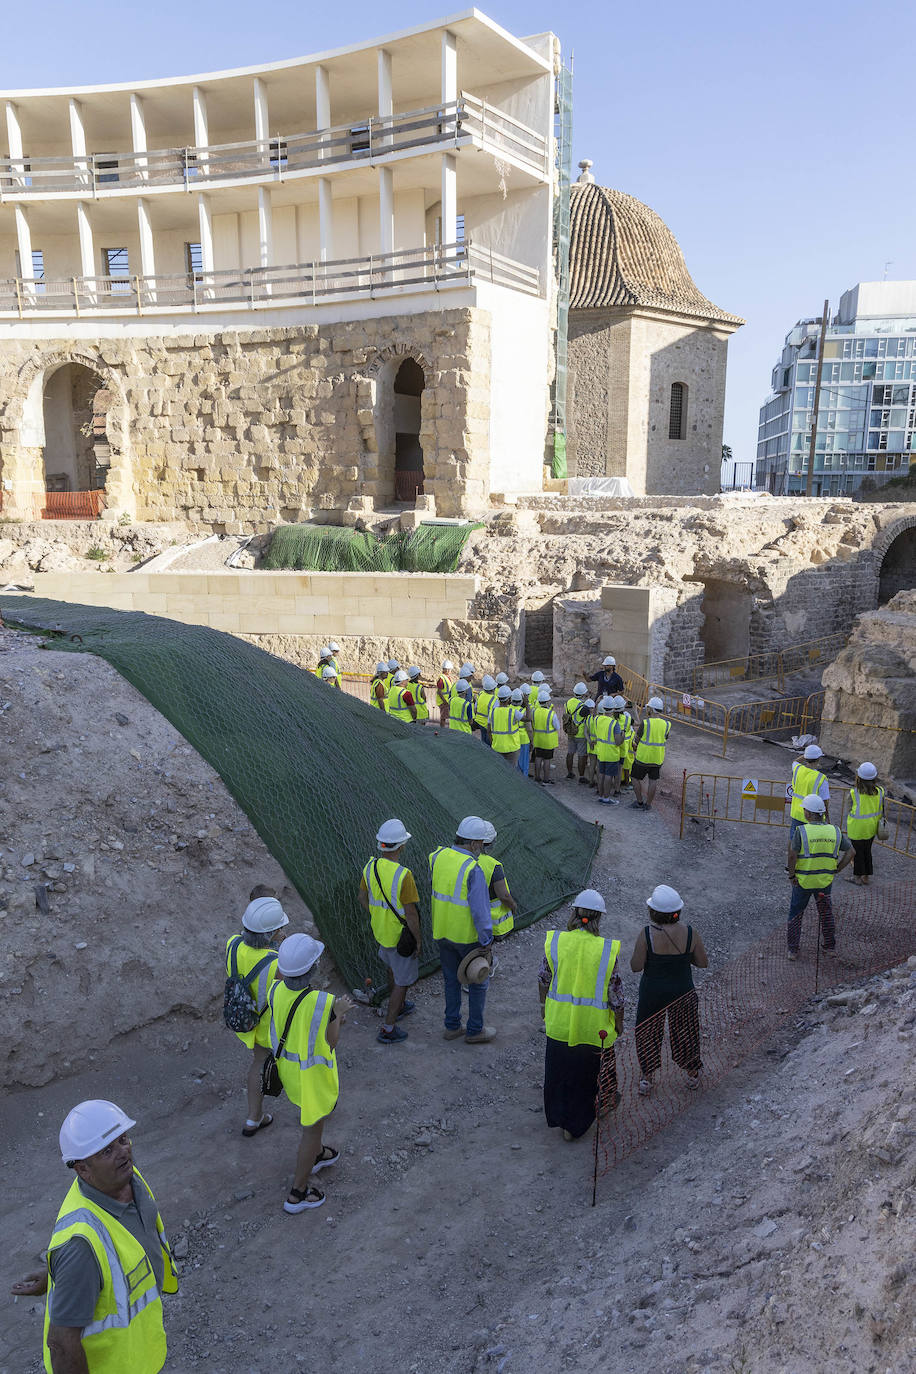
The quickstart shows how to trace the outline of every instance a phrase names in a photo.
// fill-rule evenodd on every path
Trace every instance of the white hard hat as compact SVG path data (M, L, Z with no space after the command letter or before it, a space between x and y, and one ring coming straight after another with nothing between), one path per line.
M420 677L421 671L418 666L411 666L408 670L408 675L411 680L416 679Z
M655 711L659 711L664 709L664 703L662 699L656 696L654 696L649 699L647 704L649 708Z
M465 662L460 669L460 677L464 678L473 677L475 673L474 667L470 662Z
M59 1142L63 1164L69 1165L76 1161L84 1160L97 1153L137 1123L112 1102L106 1100L92 1099L78 1104L67 1115L60 1129Z
M616 666L616 659L611 656L606 656L603 661L603 666Z
M332 653L336 653L340 652L340 647L337 642L332 640L329 644L329 648Z
M524 699L521 689L516 688L511 693L511 701L515 704L522 704Z
M599 700L597 704L599 711L609 711L613 709L614 698L608 695L604 695Z
M604 900L595 889L585 889L574 898L572 904L574 908L596 912L603 914L607 912Z
M508 684L509 679L507 674L504 672L499 672L496 677L496 682L498 686L504 685Z
M387 670L391 672L397 671L399 667L399 663L397 659L391 657L387 662Z
M529 697L532 690L531 685L527 683L522 683L517 690L521 695L523 697Z
M277 966L279 974L284 977L295 977L303 975L313 968L324 951L325 945L304 933L297 933L289 936L279 946Z
M532 682L540 684L545 682L545 675L539 669L532 674Z
M823 756L823 750L816 744L809 744L804 751L804 758L807 760L817 760Z
M263 933L275 931L287 925L290 921L278 899L270 897L261 897L250 902L242 916L242 924L245 929L257 933Z
M399 684L408 681L408 673L402 669L398 669L394 674L394 683Z
M824 800L818 795L813 793L804 797L802 801L803 810L814 813L821 814L825 813L825 805Z
M473 840L486 840L488 832L488 822L476 816L469 816L462 819L456 830L456 837Z
M508 700L511 696L510 688L504 684L498 687L497 692L497 696L500 701Z
M683 908L683 902L676 890L666 884L660 884L654 889L651 895L645 902L648 907L660 913L671 914L678 912Z
M333 656L332 653L331 647L325 646L320 649L319 660Z
M595 708L595 702L593 698L589 697L585 699L583 704L587 707L591 708Z
M485 844L491 844L496 839L497 831L490 821L483 821L486 828Z
M469 693L471 689L469 681L465 678L459 678L456 684L455 683L456 689L459 693Z
M586 684L580 682L575 685L573 691L575 696L585 697L587 696L588 690Z
M551 693L549 687L545 686L541 686L538 692L538 703L548 703L551 699Z
M488 674L482 678L482 688L486 691L492 691L496 690L498 684L494 678Z
M386 662L382 661L377 661L375 671L377 675L383 675L388 671Z
M399 847L411 839L411 835L406 829L402 821L395 818L382 823L378 831L376 837L379 848L394 848Z
M614 710L626 710L626 701L624 697L617 694L613 699L614 703Z
M857 768L857 776L864 780L873 780L877 775L877 770L875 765L870 762L864 762Z
M337 671L332 665L326 665L322 670L322 677L324 680L328 680L338 677Z
M447 672L453 670L454 666L451 660L445 660L442 665L442 670Z

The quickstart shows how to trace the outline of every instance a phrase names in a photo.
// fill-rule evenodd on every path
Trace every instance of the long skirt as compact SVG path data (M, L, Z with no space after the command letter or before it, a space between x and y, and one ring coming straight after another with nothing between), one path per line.
M547 1036L546 1041L544 1085L544 1106L548 1127L560 1127L576 1138L584 1134L594 1121L601 1055L599 1047L588 1045L571 1046ZM616 1080L608 1083L608 1091L616 1096ZM614 1068L613 1049L605 1052L610 1058L610 1069Z
M851 840L854 850L853 876L869 876L873 875L872 850L875 837L855 839Z

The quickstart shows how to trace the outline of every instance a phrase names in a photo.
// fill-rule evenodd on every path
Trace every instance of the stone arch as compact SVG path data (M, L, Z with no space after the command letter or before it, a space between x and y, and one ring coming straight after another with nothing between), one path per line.
M67 347L39 351L21 365L5 405L0 406L0 479L3 491L3 506L6 514L23 519L34 519L43 502L45 487L44 458L45 434L44 401L46 383L63 368L73 363L91 372L99 380L91 399L91 417L89 421L95 462L99 470L107 472L105 486L105 513L112 519L125 512L133 518L135 509L126 401L121 376L90 350Z
M876 605L883 605L898 591L916 587L916 515L902 517L880 533L873 545L874 570L876 581Z
M396 445L394 420L395 402L395 382L404 363L409 360L423 373L423 384L420 394L419 442L423 453L424 491L432 493L435 474L436 437L434 420L435 410L435 372L421 350L408 343L396 343L379 350L357 379L357 408L363 448L360 478L360 493L372 498L377 506L392 501L395 495L395 467Z

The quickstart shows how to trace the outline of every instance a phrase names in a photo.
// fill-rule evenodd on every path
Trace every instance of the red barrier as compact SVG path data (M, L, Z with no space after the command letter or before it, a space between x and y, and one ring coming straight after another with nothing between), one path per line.
M44 520L63 519L71 520L88 519L97 519L104 505L104 490L91 491L63 492L47 492L36 498L37 517Z

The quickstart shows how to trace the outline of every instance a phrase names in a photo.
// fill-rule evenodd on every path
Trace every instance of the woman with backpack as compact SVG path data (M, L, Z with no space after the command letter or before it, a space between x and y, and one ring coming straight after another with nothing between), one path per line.
M248 1117L241 1133L248 1138L272 1123L272 1114L263 1112L263 1095L261 1089L261 1070L270 1048L270 1020L268 998L270 986L277 976L277 950L273 947L276 934L290 922L271 888L255 887L242 918L242 933L227 940L226 963L227 977L224 1000L224 1020L252 1054L247 1076Z

